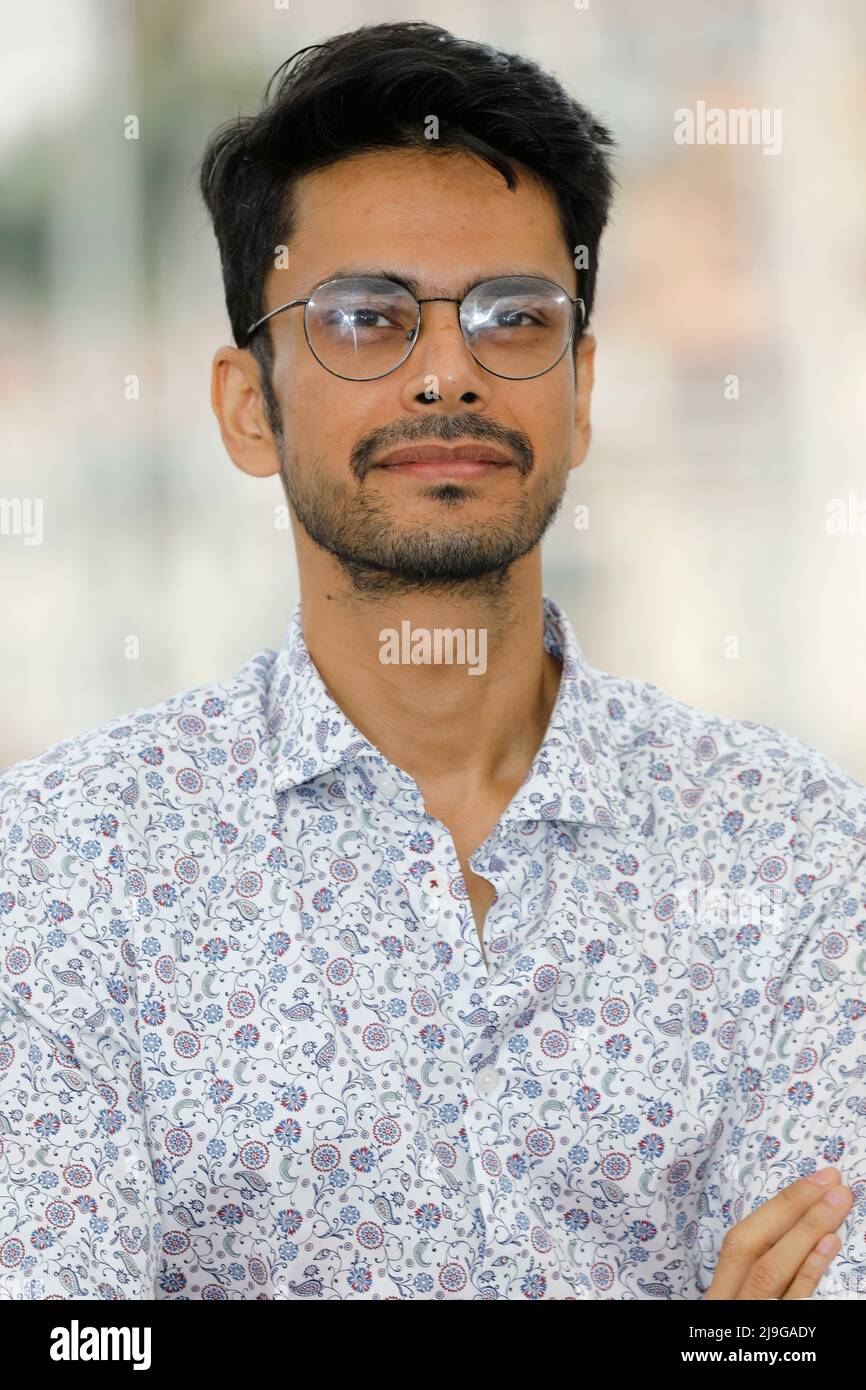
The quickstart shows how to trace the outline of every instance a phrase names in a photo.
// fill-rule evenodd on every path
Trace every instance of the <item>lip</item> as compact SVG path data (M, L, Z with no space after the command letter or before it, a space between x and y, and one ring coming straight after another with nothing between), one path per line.
M468 443L451 448L433 444L409 446L393 451L377 462L377 466L393 472L433 478L439 477L470 478L479 477L512 464L513 460L495 447L479 443Z

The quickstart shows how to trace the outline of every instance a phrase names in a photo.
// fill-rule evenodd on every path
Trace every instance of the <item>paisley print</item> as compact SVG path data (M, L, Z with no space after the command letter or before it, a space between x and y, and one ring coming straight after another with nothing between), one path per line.
M331 700L307 652L296 608L280 649L257 652L233 678L125 715L6 770L0 781L0 1296L13 1298L300 1299L699 1299L708 1287L726 1229L793 1179L832 1162L856 1193L837 1257L814 1297L866 1296L866 789L801 741L764 725L724 718L687 706L650 684L591 669L561 608L545 598L545 643L563 665L559 695L545 738L526 780L470 863L495 889L481 951L451 834L428 814L414 779L386 760Z

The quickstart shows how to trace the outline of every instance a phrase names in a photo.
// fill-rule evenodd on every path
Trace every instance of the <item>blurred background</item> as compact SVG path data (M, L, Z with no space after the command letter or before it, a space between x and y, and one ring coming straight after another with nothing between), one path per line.
M545 543L545 589L567 609L591 665L652 682L690 705L772 725L805 740L858 780L866 781L866 478L864 472L866 345L866 9L855 0L590 1L526 0L507 5L441 0L434 4L237 0L2 0L4 47L0 64L0 420L0 768L177 691L232 675L258 648L280 646L298 591L290 532L274 529L274 507L284 501L278 478L255 480L236 470L223 449L208 397L212 351L230 340L215 241L196 187L196 165L211 130L233 114L256 110L271 72L296 49L361 23L420 18L538 60L615 132L618 198L602 246L594 331L598 340L592 448ZM698 106L782 111L782 151L767 155L760 144L676 144L673 112ZM123 137L128 115L140 120L140 139ZM575 529L575 506L588 507L589 528ZM129 377L139 379L138 399L127 399Z

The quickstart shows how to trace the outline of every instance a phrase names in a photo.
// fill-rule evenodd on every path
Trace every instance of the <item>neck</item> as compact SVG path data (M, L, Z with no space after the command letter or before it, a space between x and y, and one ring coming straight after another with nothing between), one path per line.
M544 649L540 555L537 549L514 564L498 585L464 585L448 591L409 589L403 594L382 593L358 595L331 556L317 555L313 567L327 573L309 574L309 565L301 568L301 619L306 647L332 697L352 722L390 761L413 777L422 789L449 800L485 794L494 785L517 788L544 738L558 690L560 666Z

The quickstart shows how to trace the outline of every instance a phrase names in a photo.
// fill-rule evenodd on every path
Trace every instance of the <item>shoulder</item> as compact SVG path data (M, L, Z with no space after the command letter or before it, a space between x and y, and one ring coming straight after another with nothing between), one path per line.
M225 799L225 781L231 775L233 750L248 761L264 735L265 693L274 654L268 649L255 655L230 678L180 691L153 705L127 712L0 771L0 932L8 945L10 933L38 936L74 918L84 922L123 917L129 907L130 875L135 873L136 855L151 853L156 842L174 851L191 806L209 799L217 806Z
M838 979L845 956L851 963L866 941L866 786L809 743L771 725L719 715L684 703L649 683L598 673L593 677L616 739L623 779L640 808L643 833L654 842L689 848L689 861L703 892L737 900L746 918L754 917L758 898L771 902L783 921L809 936L820 977ZM862 984L866 952L853 976Z
M116 802L125 816L135 810L141 783L164 781L169 761L192 752L219 767L225 750L246 724L255 724L262 714L265 688L274 653L268 649L253 656L236 674L220 682L206 683L174 694L157 703L128 711L73 737L55 743L40 754L0 770L0 833L5 840L11 831L10 815L18 815L27 820L60 821L75 813L99 810Z
M855 822L866 829L866 786L805 740L769 724L722 715L683 702L652 683L593 670L597 695L606 713L624 773L670 784L675 795L687 807L714 798L741 800L754 807L760 804L765 814L775 803L780 811L814 808Z

